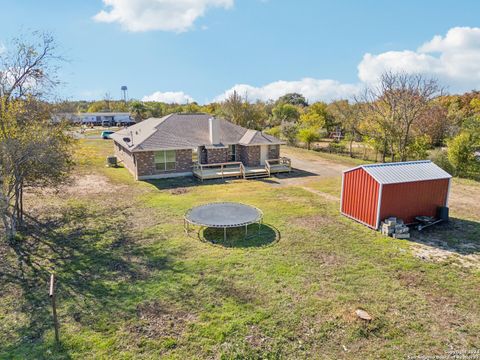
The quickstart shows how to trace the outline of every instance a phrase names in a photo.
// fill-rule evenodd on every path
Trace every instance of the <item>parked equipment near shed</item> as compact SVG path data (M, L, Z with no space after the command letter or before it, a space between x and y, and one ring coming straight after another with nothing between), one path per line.
M451 175L429 160L419 161L362 165L343 172L342 183L341 213L353 219L374 229L379 229L381 219L392 217L403 219L406 224L416 223L416 217L421 215L436 217L439 207L448 207L448 199L451 179Z

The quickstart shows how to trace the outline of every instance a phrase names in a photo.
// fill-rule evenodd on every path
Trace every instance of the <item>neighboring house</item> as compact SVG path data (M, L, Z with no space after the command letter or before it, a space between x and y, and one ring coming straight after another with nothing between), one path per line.
M89 124L106 126L119 125L129 125L134 123L133 119L128 112L98 112L94 113L61 113L54 115L53 120L55 123L64 119L76 124Z
M289 161L287 170L287 159L280 158L280 146L284 143L276 138L256 130L250 130L207 114L171 114L161 118L150 118L123 130L118 131L111 136L115 144L115 154L136 179L150 179L170 177L195 175L203 179L219 177L253 175L255 170L257 175L269 175L275 167L275 172L290 170Z

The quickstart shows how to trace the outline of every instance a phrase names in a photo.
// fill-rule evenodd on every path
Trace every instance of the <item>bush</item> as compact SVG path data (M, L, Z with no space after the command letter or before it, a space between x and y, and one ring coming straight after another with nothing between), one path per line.
M326 151L330 153L335 153L339 154L342 153L346 153L346 148L345 144L341 143L331 142L325 149Z
M475 154L476 146L476 138L471 132L463 132L448 141L448 150L447 154L449 162L451 163L454 170L454 174L461 177L479 178L480 164L476 158Z
M431 147L431 140L429 136L427 135L423 135L415 138L415 140L409 145L408 150L409 156L411 159L418 160L426 159L428 156L428 151Z
M450 162L448 158L447 151L443 149L435 149L431 154L429 158L433 162L444 170L451 174L455 174L455 170L453 166Z

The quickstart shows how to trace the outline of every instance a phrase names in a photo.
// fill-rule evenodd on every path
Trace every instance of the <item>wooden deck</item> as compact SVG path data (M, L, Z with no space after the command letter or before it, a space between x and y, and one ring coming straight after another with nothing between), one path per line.
M266 177L268 177L275 173L290 172L291 170L291 164L289 159L285 158L281 158L279 159L267 160L265 166L251 167L246 167L240 162L231 162L211 164L195 164L193 168L193 175L201 180L227 178L232 178L234 177L248 179Z

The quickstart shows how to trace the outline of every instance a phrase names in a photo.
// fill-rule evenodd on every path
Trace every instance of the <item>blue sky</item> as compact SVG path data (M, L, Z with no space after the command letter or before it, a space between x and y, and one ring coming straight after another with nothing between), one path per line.
M120 85L128 85L130 97L140 99L147 97L160 99L195 100L202 103L221 98L234 87L251 98L267 99L291 90L303 92L312 101L349 96L366 83L373 82L383 69L398 69L414 72L421 72L438 77L452 91L466 91L480 86L480 64L480 56L479 1L366 1L208 0L91 0L79 1L41 0L0 0L2 30L0 40L4 44L21 29L39 29L53 32L69 62L63 65L62 78L67 84L58 90L61 97L71 99L101 99L107 91L114 98L120 98Z

